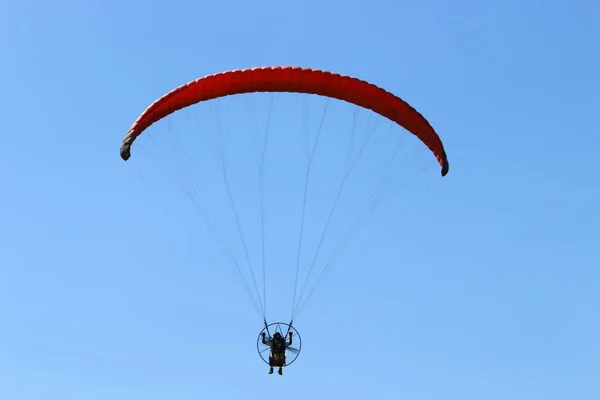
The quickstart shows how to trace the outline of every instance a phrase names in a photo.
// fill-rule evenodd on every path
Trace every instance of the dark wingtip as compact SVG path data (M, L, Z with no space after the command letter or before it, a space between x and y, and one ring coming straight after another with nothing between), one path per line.
M442 161L443 161L441 174L443 177L447 175L449 171L449 164L446 153L444 149L442 149Z
M125 161L127 161L130 157L131 155L130 150L130 146L126 145L128 146L122 146L120 150L120 154L122 159Z
M449 170L449 163L446 161L443 166L442 169L441 173L442 177L444 177L448 174Z
M132 132L130 129L126 134L123 140L120 150L120 154L122 159L126 161L130 158L131 154L131 144L133 141L133 137Z

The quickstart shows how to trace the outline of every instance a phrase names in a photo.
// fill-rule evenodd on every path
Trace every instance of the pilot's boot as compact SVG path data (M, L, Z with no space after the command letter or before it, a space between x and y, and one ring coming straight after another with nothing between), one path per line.
M273 367L270 367L269 374L273 374Z
M278 372L279 375L282 375L282 367L279 367Z

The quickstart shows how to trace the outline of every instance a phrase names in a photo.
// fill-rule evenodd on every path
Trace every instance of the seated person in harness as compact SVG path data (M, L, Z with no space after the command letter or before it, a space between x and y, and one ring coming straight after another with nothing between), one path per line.
M273 337L266 341L266 334L264 331L262 334L262 343L270 347L270 351L269 362L270 367L269 374L273 374L273 367L279 367L278 371L279 375L282 375L282 367L285 366L285 354L286 348L292 344L292 333L290 330L289 335L289 342L287 343L280 333L276 332Z

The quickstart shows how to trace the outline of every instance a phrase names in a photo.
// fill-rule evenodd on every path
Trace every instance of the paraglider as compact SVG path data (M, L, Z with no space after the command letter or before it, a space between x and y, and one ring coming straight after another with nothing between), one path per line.
M205 76L176 88L151 104L135 121L125 135L119 152L123 160L130 160L134 143L149 127L171 114L177 111L196 104L229 96L261 92L280 93L285 92L320 96L340 100L371 111L408 131L429 149L441 169L441 175L445 176L449 170L449 164L443 143L437 133L425 118L404 100L381 88L365 81L352 77L315 69L277 66L229 71ZM264 304L259 300L258 304L262 312L265 324L257 341L258 350L261 357L269 366L272 374L274 366L278 368L278 373L282 375L282 368L291 364L297 358L301 344L300 338L293 325L296 309L295 305L290 324L279 323L268 325L264 313ZM246 243L243 243L247 259L248 255ZM262 354L267 350L270 354L268 358ZM306 203L306 185L303 198ZM332 212L326 224L326 230L331 218ZM291 347L292 343L297 344L297 348ZM304 216L304 210L301 217L304 223ZM291 357L286 352L294 353ZM268 329L274 330L273 335Z
M266 345L270 347L270 351L269 362L270 367L269 374L273 374L273 367L279 367L278 371L279 375L282 375L282 368L286 363L285 354L287 347L292 345L293 341L292 339L293 333L289 331L289 340L287 343L286 341L279 332L275 333L272 338L266 339L266 334L264 331L262 334L262 344Z
M290 324L279 322L266 325L260 333L257 342L257 350L263 361L269 365L269 374L273 374L273 368L278 366L278 374L283 375L282 368L291 365L297 358L301 349L301 339L296 329ZM269 351L268 359L264 354ZM293 353L290 355L287 353Z

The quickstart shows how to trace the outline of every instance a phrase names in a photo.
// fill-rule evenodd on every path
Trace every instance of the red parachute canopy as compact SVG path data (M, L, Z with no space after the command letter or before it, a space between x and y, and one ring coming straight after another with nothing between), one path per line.
M230 95L258 92L291 92L320 95L345 101L370 110L385 117L401 126L416 136L432 151L442 168L441 173L443 177L448 173L449 165L442 141L433 128L422 115L402 99L374 85L356 78L320 70L298 67L276 66L230 71L206 76L182 85L151 104L136 120L124 137L120 151L121 157L125 160L129 160L131 145L142 132L154 123L176 111L200 102Z

